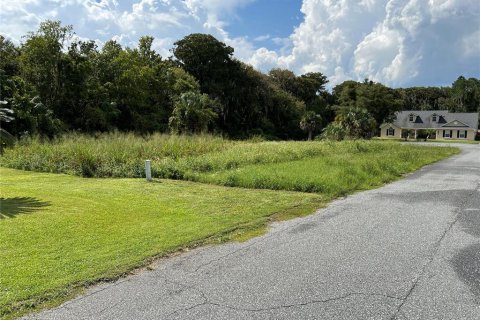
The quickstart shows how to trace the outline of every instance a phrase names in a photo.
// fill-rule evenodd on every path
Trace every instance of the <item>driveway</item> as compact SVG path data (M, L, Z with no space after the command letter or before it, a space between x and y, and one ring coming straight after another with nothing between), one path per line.
M334 202L328 207L308 217L274 224L268 234L244 243L234 243L197 249L181 255L156 262L151 271L143 271L114 283L100 285L92 288L87 293L55 309L32 316L28 319L480 319L480 145L458 145L462 150L461 154L422 169L404 179L375 190L359 193Z

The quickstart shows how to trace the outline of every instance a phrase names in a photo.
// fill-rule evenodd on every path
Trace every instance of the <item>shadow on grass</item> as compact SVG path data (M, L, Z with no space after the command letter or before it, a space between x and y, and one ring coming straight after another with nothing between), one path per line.
M25 214L32 213L42 208L50 205L50 202L41 201L35 198L29 197L22 197L6 198L0 197L0 219L9 218L13 218L19 214Z

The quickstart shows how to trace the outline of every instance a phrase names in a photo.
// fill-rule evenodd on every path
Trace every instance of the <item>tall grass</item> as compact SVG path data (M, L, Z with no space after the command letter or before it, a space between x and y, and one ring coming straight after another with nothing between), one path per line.
M349 193L355 190L370 188L392 180L401 175L457 152L456 148L404 145L396 142L374 141L343 141L285 142L231 141L212 136L175 136L155 134L147 137L141 137L130 134L111 133L95 137L80 135L70 135L46 142L36 139L21 142L15 148L6 150L0 161L0 165L12 168L36 171L64 173L88 177L144 177L144 159L152 159L152 173L154 177L186 180L249 188L276 189L323 193L333 197Z
M358 190L366 190L380 186L387 182L392 181L406 173L413 171L425 165L444 158L457 152L451 148L439 148L433 149L428 147L406 146L394 143L381 145L365 142L347 142L337 143L331 148L326 148L325 152L320 156L298 160L275 163L266 163L255 165L248 165L238 168L214 172L193 174L190 179L196 181L231 186L260 189L288 190L295 191L320 193L329 198L333 198L346 195Z
M282 142L236 141L226 140L220 137L206 135L194 136L177 136L156 134L144 137L131 134L112 133L100 135L96 137L77 134L70 134L51 141L44 141L38 138L20 141L14 148L6 150L0 160L0 165L11 168L34 171L72 174L87 177L143 177L144 160L152 159L152 172L155 177L181 179L192 176L195 172L208 172L235 168L250 164L273 163L295 160L322 155L338 147L338 143L314 142Z
M142 137L132 134L111 133L100 135L96 137L77 134L69 134L47 142L37 138L20 141L14 148L6 149L0 160L0 165L7 167L25 170L58 173L64 173L88 177L143 177L144 160L149 159L156 163L165 158L173 160L188 156L193 156L211 152L217 152L237 143L217 137L207 135L187 136L180 136L157 134Z

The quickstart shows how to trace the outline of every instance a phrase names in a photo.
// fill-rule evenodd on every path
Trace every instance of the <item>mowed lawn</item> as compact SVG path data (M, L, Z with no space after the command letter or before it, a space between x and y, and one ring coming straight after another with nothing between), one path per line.
M1 183L0 246L0 317L34 307L44 302L65 299L81 287L102 279L113 278L147 262L148 258L164 254L213 236L217 237L238 228L263 225L271 214L287 212L291 209L310 213L323 204L321 195L303 193L240 189L180 181L160 180L148 183L141 179L88 179L65 175L27 172L0 168Z

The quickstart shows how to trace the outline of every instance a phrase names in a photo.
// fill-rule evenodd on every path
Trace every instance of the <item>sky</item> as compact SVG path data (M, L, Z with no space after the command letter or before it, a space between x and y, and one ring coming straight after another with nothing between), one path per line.
M149 35L155 37L154 48L164 57L170 56L174 42L191 33L209 33L235 49L235 57L264 72L274 68L287 68L299 75L309 72L321 72L327 76L331 86L350 79L361 81L366 78L394 87L423 86L448 86L459 76L480 78L480 0L127 0L0 0L0 33L18 44L27 32L36 30L40 22L49 19L73 25L77 37L81 39L94 39L100 46L107 40L114 39L126 46L135 47L140 36Z

